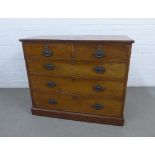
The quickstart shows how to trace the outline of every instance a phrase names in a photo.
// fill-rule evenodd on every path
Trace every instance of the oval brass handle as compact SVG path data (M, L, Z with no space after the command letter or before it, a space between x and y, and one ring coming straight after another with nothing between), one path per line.
M105 72L105 68L101 66L97 66L93 68L96 73L104 73Z
M98 85L97 85L93 87L94 90L98 92L100 92L105 90L105 87Z
M103 50L97 50L94 55L95 55L96 58L102 58L106 55L105 54Z
M94 108L96 110L100 110L104 108L104 106L102 104L98 103L94 104L93 103L92 108Z
M52 105L57 104L57 100L54 99L50 99L49 98L48 103Z
M48 49L46 49L43 51L43 55L46 57L51 57L53 54L53 52Z
M55 69L55 65L51 64L45 64L44 66L47 70L51 70Z
M51 81L49 81L48 83L47 81L47 86L51 88L56 87L56 83Z

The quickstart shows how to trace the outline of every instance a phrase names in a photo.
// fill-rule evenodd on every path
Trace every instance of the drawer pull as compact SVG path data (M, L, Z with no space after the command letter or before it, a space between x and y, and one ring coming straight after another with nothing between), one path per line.
M50 70L51 70L55 69L55 65L51 64L46 64L44 65L45 69Z
M51 57L53 54L53 52L48 49L45 49L43 52L43 56L47 57Z
M94 55L95 55L96 58L103 58L105 56L105 52L104 54L103 50L97 50Z
M98 73L104 73L105 72L105 68L101 66L96 66L94 69L95 72Z
M105 90L105 87L98 85L94 86L93 88L96 92L100 92Z
M52 105L57 104L57 100L54 99L50 99L49 98L48 103Z
M56 83L51 81L49 81L48 83L47 81L47 86L51 88L56 87Z
M101 104L99 103L95 103L97 104L92 105L92 109L93 108L96 110L100 110L104 108L105 107Z
M49 50L48 45L45 45L44 48L43 54L45 57L49 57L53 55L53 52Z

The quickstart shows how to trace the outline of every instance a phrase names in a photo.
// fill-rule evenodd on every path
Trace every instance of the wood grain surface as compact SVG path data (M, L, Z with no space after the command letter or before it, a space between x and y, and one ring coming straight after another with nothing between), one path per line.
M83 121L119 125L123 125L124 121L123 114L124 109L128 74L131 52L131 46L134 41L128 37L124 36L51 36L47 37L42 37L21 39L23 47L27 70L32 100L32 114L53 117L76 120Z

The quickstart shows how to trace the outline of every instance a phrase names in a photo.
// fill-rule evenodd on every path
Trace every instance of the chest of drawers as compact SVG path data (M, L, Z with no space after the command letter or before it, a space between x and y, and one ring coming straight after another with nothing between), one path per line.
M21 39L24 53L32 101L32 114L37 115L53 117L67 119L99 123L117 125L123 125L124 121L123 113L125 101L126 90L132 43L135 41L126 36L105 36L101 35L97 36L93 35L94 36L43 36L25 39Z

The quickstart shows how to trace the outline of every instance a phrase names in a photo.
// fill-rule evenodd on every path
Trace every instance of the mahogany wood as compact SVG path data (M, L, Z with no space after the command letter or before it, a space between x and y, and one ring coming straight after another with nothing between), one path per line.
M63 111L49 110L37 108L32 108L31 110L33 115L45 116L50 117L65 119L73 120L78 121L93 122L91 123L107 124L121 126L124 124L124 118L122 117L110 117L106 116L94 115L79 113L67 112Z
M40 108L45 109L62 111L75 112L83 113L100 115L111 116L121 117L122 115L122 104L123 104L121 100L112 98L96 97L89 97L83 96L85 97L79 96L78 98L78 96L59 94L45 94L41 93L33 92L34 103L36 108ZM98 104L102 106L101 109L96 110L95 107L96 104ZM50 103L48 102L52 100L56 101L52 103Z
M34 60L27 60L28 64L29 72L34 74L50 76L56 75L63 76L73 76L78 77L76 76L83 77L85 76L90 77L111 78L113 78L120 79L125 78L126 70L126 63L119 63L121 62L116 63L112 63L90 62L81 61L83 62L76 61L74 62L71 61L53 60L32 59ZM95 70L96 67L101 67L106 70L105 71L101 73L97 73ZM55 68L53 69L48 69L47 70L46 65L50 64L48 65L54 65Z
M102 123L116 125L123 125L124 121L123 115L125 100L128 74L131 52L131 48L133 40L126 36L43 36L34 38L21 39L23 47L30 89L32 100L32 114L53 117L90 122Z
M80 79L72 78L60 78L39 76L39 77L34 76L30 75L31 82L32 80L33 82L32 89L35 90L37 90L48 93L59 93L64 92L72 94L78 94L84 96L100 96L100 97L104 96L108 96L121 97L119 98L123 97L124 88L123 86L123 82L117 81L105 81L101 79L96 80L90 79L89 80L81 78ZM100 86L104 89L100 91L98 91L96 89L97 85L98 86ZM55 84L53 87L47 85L51 83L51 82Z

